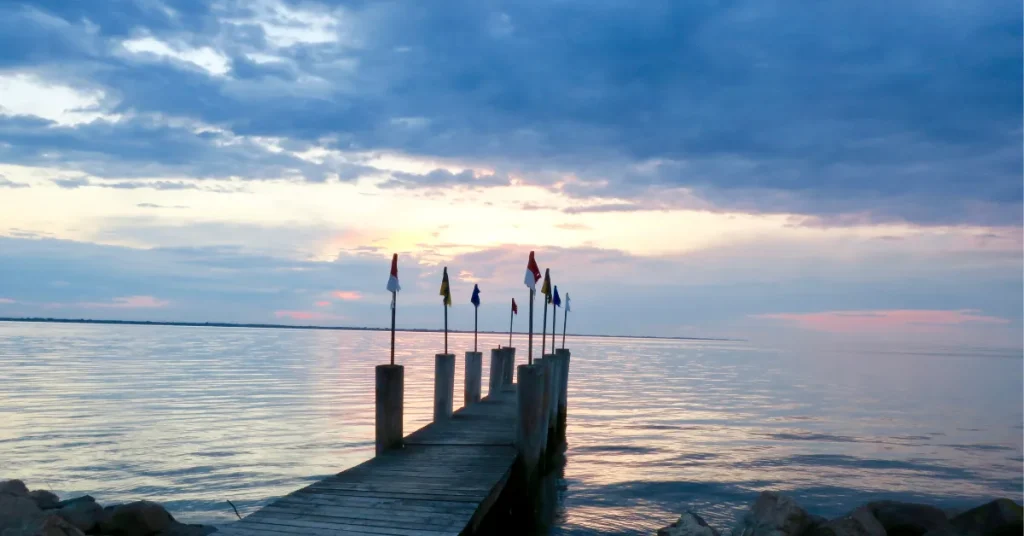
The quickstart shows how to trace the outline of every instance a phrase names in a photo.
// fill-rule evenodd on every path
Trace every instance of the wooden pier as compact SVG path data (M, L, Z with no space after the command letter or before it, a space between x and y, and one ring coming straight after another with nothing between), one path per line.
M372 459L275 500L254 513L219 531L226 536L254 535L313 536L351 535L356 536L385 535L433 536L474 534L512 479L531 480L522 474L521 445L517 445L517 429L522 443L522 404L516 387L508 376L497 388L493 385L488 396L457 411L450 417L435 421L405 437L401 447L382 450Z

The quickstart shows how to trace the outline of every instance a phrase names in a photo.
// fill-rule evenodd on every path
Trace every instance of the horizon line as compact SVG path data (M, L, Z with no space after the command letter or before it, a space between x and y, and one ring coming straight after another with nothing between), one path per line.
M258 329L291 329L353 331L381 331L390 332L391 328L342 326L298 325L259 323L203 322L131 320L77 319L42 317L0 317L0 322L49 323L102 324L137 325L157 325L191 327L228 327ZM737 341L741 339L702 337L644 335L621 335L574 333L566 333L565 336L582 337L627 338L673 340ZM445 329L425 328L396 328L395 332L430 333L443 333ZM509 335L507 331L477 330L477 334ZM473 334L473 331L449 329L447 333ZM511 331L512 335L528 336L529 332Z

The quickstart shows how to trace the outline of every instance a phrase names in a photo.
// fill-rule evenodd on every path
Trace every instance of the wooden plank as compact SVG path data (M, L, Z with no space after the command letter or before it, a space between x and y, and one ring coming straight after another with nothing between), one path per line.
M340 535L363 536L454 536L478 526L505 486L517 453L513 446L516 405L515 388L496 393L458 411L448 420L427 425L404 438L405 447L384 451L375 457L338 474L330 476L273 501L243 520L222 529L226 536L250 535L257 536L335 536Z

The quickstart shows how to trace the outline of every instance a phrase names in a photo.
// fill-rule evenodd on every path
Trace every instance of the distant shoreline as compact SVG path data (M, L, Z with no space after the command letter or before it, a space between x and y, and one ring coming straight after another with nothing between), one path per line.
M0 322L43 323L84 324L134 325L153 326L214 327L268 329L324 330L347 331L390 331L389 328L339 326L295 325L248 323L196 322L146 321L120 320L67 319L57 318L20 317L0 317ZM737 341L738 339L699 337L646 336L640 335L612 335L572 333L565 336L580 337L649 339L664 340L727 341ZM396 332L429 333L441 333L443 329L409 328L396 328ZM508 335L508 332L485 331L481 330L479 334ZM448 329L449 333L473 334L471 331ZM529 333L513 331L513 335L520 335L527 336Z

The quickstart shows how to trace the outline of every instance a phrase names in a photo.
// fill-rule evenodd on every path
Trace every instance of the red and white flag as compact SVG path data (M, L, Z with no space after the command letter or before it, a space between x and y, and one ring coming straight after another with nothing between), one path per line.
M392 260L390 276L387 285L387 290L391 292L397 292L401 290L398 277L398 257L395 253Z
M535 259L535 255L532 250L529 255L529 259L524 278L524 284L531 290L535 290L537 281L541 280L541 274Z

